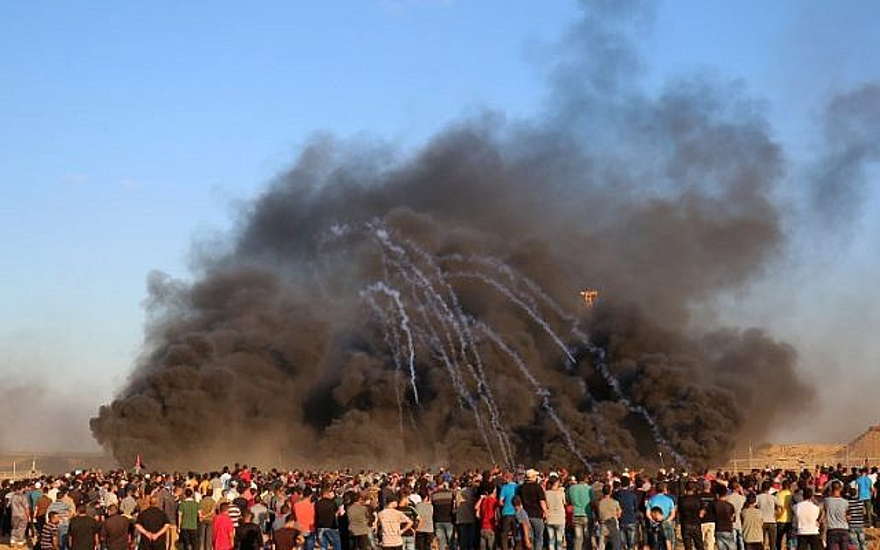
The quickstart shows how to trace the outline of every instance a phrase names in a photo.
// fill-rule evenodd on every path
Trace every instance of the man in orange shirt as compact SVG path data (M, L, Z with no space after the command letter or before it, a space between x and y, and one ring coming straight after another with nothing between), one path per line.
M293 507L293 514L300 529L301 535L304 539L304 550L313 550L315 543L315 531L314 527L315 521L315 509L312 497L312 488L307 486L303 491L302 498L295 503Z

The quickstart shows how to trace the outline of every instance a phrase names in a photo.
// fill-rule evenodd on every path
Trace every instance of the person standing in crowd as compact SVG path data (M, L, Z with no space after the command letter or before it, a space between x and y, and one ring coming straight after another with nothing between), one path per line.
M548 538L548 546L549 550L565 550L565 510L566 502L565 491L562 486L558 475L551 475L548 481L548 486L545 492L547 508L546 521L546 527Z
M37 534L41 533L44 525L47 519L46 517L49 507L52 503L52 500L46 492L41 492L40 496L37 500L34 506L34 519Z
M449 483L444 481L436 492L431 497L434 510L434 526L439 550L445 550L452 547L454 532L454 526L453 522L454 514L454 495L449 489Z
M289 518L282 526L275 530L274 529L273 538L275 547L274 550L293 550L299 545L298 540L301 539L299 531L296 527L296 522L294 518Z
M10 515L11 519L10 546L22 548L27 545L27 533L28 527L31 521L31 505L29 496L26 493L26 485L23 483L17 483L13 488L13 492L9 502Z
M195 500L193 490L187 487L184 491L184 500L177 505L178 515L178 522L181 546L182 550L198 550L199 505Z
M639 497L633 488L631 477L624 475L620 478L621 488L614 494L614 498L619 502L621 509L620 523L621 543L624 550L636 550L637 546Z
M131 543L131 523L129 519L119 513L118 506L112 504L106 509L107 517L101 525L100 536L104 546L108 550L129 550Z
M203 494L201 499L198 503L198 520L199 518L197 538L199 546L199 550L213 550L213 537L212 528L215 511L216 502L210 493Z
M479 550L494 550L496 539L495 534L498 528L498 524L497 520L499 507L497 498L493 491L488 491L481 496L475 506L477 517L480 523L480 539Z
M723 499L732 504L735 511L733 527L737 550L745 550L745 546L742 533L742 513L745 504L746 498L743 492L742 485L735 479L729 482L729 489L728 493Z
M234 545L235 527L229 515L228 511L230 504L227 502L221 502L214 517L212 528L212 542L213 550L231 550Z
M600 547L604 548L606 544L610 543L612 550L621 550L621 540L619 528L619 519L622 513L620 505L612 496L612 488L610 484L606 483L602 489L602 497L597 505L599 524L601 531L603 543Z
M716 499L713 504L713 514L715 518L714 538L717 550L736 550L736 539L734 533L734 518L736 515L736 511L733 505L724 499L727 495L727 489L723 486L719 484L715 486L715 493Z
M98 523L94 518L87 514L87 508L85 504L80 504L74 517L70 520L68 532L69 542L69 548L72 550L93 550L99 547L100 541L99 535L100 531L100 527Z
M675 534L674 521L676 517L676 508L674 500L668 494L668 485L664 482L659 482L656 487L658 492L649 500L648 504L649 510L659 509L662 513L662 517L659 522L661 526L663 534L663 540L665 544L671 550L675 547ZM652 517L657 515L653 513Z
M316 543L315 522L315 507L312 498L312 487L306 486L302 493L302 498L295 503L293 513L297 520L301 534L304 539L304 550L313 550Z
M849 488L848 491L848 503L847 516L850 533L851 542L856 548L856 550L866 550L865 523L865 512L864 503L858 499L858 494L856 489Z
M420 521L418 513L410 498L411 493L409 487L406 487L400 491L400 497L397 509L409 518L413 525L408 529L400 531L404 550L415 550L416 528Z
M166 536L169 532L170 526L169 520L164 511L159 506L159 498L155 496L150 499L148 507L139 513L135 524L135 528L140 535L140 550L166 550L167 540Z
M502 550L509 550L510 542L511 537L515 540L516 522L516 509L513 502L518 490L518 486L513 479L513 474L509 472L505 472L502 477L504 484L499 488L498 495L499 504L501 507L501 530L499 534L500 540L500 545Z
M764 541L763 518L761 511L757 507L757 501L754 494L749 494L746 498L743 510L741 514L742 530L742 534L743 540L746 550L762 550Z
M776 512L777 502L775 496L771 494L772 484L769 480L763 482L761 489L761 493L757 496L757 507L761 512L762 516L765 550L776 550L776 537L777 533L776 520L777 515Z
M531 547L537 550L543 550L544 519L547 513L547 505L545 492L538 482L538 471L531 469L526 471L526 481L520 486L519 495L521 499L523 507L528 514L531 527L532 542Z
M678 514L681 534L685 550L704 550L701 528L702 518L705 512L703 508L701 499L697 492L697 482L693 480L688 480L685 486L685 494L679 498L678 505Z
M55 513L58 519L57 528L57 533L59 541L59 548L63 550L67 549L67 536L70 518L73 517L74 509L65 491L59 489L56 500L48 507L48 513Z
M52 511L47 513L47 518L40 531L39 540L39 546L40 550L60 550L60 542L58 532L59 516L57 512Z
M316 542L325 550L329 549L331 545L335 549L341 549L341 540L338 523L339 511L339 507L336 502L335 495L331 487L326 487L322 493L320 499L316 502L314 507L315 513Z
M397 501L390 499L386 503L385 508L377 514L374 528L378 528L380 535L380 546L386 550L402 550L403 546L403 542L401 533L413 527L412 521L404 514L396 509L397 505Z
M369 496L364 492L359 492L356 499L346 510L349 521L349 532L353 540L355 550L369 550L370 544L370 513L366 503Z
M234 535L234 544L236 550L260 550L263 544L262 531L258 525L253 520L254 516L250 510L246 509L243 513L238 527L235 528Z
M665 515L665 511L659 506L654 506L649 508L647 524L646 525L646 549L651 550L674 550L672 542L667 538L668 530L664 527Z
M873 498L875 493L874 482L871 478L867 467L863 467L860 471L860 475L855 481L859 500L862 501L865 508L866 518L866 522L868 526L874 526Z
M715 550L715 509L714 504L716 497L712 490L712 483L707 479L703 479L700 483L701 494L699 495L704 513L701 518L701 534L703 541L703 547L707 550Z
M782 480L781 485L781 489L775 494L776 502L776 520L777 524L776 533L776 550L782 550L787 547L793 546L789 543L792 536L792 500L791 481L787 478Z
M469 478L464 478L462 485L455 493L455 525L458 550L476 550L477 532L474 489Z
M434 524L434 510L430 492L424 485L418 490L419 501L415 506L419 520L416 529L416 550L431 550L433 544L435 527Z
M821 509L813 500L813 490L808 487L803 489L803 501L799 502L794 508L795 518L797 525L797 532L798 550L821 550L820 529L819 520Z
M529 516L524 507L520 496L515 496L512 501L515 511L515 525L516 525L514 537L515 545L515 550L532 550L534 537L531 532L532 526Z
M842 492L843 486L838 480L831 483L830 495L823 500L822 506L823 510L822 515L825 523L826 537L826 543L825 548L828 550L848 550L850 542L850 529L847 517L849 508L849 504L847 500L842 497Z

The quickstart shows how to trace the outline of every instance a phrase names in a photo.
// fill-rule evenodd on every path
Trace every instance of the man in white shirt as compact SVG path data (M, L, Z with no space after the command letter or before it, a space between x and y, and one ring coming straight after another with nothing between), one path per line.
M798 550L821 550L820 532L819 521L821 509L813 500L813 491L810 487L803 490L803 496L804 500L795 506L794 510L797 522L797 534Z

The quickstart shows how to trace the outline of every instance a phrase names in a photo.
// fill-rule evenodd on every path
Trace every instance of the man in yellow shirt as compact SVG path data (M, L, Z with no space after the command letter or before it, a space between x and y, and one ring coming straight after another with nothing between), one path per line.
M791 546L792 532L792 500L791 481L788 479L783 479L781 486L781 490L776 493L776 518L777 522L776 545L776 550L781 550L787 546ZM785 539L785 546L783 543L783 536Z

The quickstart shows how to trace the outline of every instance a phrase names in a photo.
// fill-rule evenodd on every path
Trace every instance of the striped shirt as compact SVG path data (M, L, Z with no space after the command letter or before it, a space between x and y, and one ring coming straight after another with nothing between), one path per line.
M54 540L58 532L58 526L50 522L46 522L43 527L40 533L39 546L41 550L54 550Z
M850 500L848 503L848 507L847 511L849 518L849 528L864 528L865 524L865 507L864 502L857 500Z
M238 527L241 514L241 510L235 504L230 504L227 511L229 516L232 521L234 527Z

